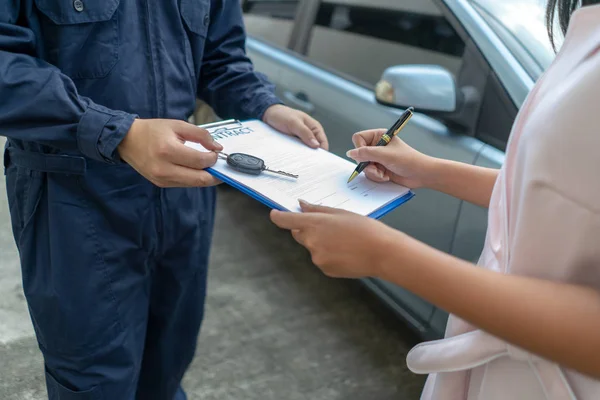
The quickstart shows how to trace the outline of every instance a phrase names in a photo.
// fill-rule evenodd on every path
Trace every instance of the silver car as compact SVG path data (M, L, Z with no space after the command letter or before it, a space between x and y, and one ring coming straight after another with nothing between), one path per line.
M352 145L351 134L364 129L389 127L407 107L414 106L417 113L401 134L402 139L418 150L433 156L494 168L501 167L511 127L519 109L535 82L555 57L544 26L544 4L538 0L337 0L333 1L247 0L242 5L249 38L247 44L248 53L258 69L276 83L279 96L289 105L309 113L323 124L330 140L330 150L342 157ZM483 245L487 223L487 210L443 194L428 190L416 190L416 198L384 218L384 222L436 248L476 263ZM390 282L365 278L364 283L425 339L438 338L443 334L447 319L447 313Z

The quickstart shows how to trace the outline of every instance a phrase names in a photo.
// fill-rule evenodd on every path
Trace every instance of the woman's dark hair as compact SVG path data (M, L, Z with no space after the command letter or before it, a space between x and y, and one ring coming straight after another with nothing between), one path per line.
M558 24L563 35L566 33L572 13L579 7L600 3L600 0L548 0L546 15L546 23L551 42L553 47L556 49L554 37L555 34L554 29L554 23L555 15L558 19Z

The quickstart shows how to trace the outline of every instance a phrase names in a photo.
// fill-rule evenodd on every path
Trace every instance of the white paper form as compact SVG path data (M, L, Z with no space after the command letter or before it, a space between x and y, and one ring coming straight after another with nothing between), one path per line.
M263 159L268 169L281 170L299 176L297 180L265 171L257 176L241 173L230 167L225 159L219 159L212 169L234 180L239 184L258 193L290 211L300 211L298 200L302 199L310 203L347 210L362 215L369 215L393 201L407 194L410 189L391 183L376 183L369 180L362 174L348 185L347 180L355 168L356 164L321 149L312 149L305 145L298 139L280 133L258 120L253 120L229 127L207 128L212 135L224 148L223 152L227 154L244 153ZM201 151L207 151L200 145L188 141L186 145Z

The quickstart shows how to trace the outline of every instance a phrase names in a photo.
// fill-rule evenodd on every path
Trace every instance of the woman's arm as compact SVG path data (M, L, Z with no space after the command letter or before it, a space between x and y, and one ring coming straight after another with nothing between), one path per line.
M499 169L485 168L448 160L438 159L430 159L431 165L425 179L425 186L482 207L488 208L493 188L499 173Z
M387 245L389 252L380 258L378 277L397 284L486 331L513 344L538 355L600 379L600 293L592 288L513 275L506 275L483 269L432 248L398 232Z
M279 227L290 230L294 238L310 251L313 262L328 276L350 278L375 277L397 284L443 309L464 319L476 326L519 347L563 365L600 378L600 292L586 287L519 276L502 274L481 268L434 249L378 221L335 209L301 203L303 214L273 211L271 218ZM530 263L541 264L537 269L549 276L569 270L567 263L575 263L581 282L599 282L600 252L590 252L590 242L600 235L600 222L589 223L596 218L585 210L575 207L567 200L552 199L545 195L533 200L534 211L522 216L517 223L527 223L530 228L536 220L535 233L527 227L515 227L529 233L525 242L504 243L519 251L511 257L512 265ZM556 238L559 233L570 232L567 238ZM547 213L555 218L542 218ZM559 229L555 226L560 214Z

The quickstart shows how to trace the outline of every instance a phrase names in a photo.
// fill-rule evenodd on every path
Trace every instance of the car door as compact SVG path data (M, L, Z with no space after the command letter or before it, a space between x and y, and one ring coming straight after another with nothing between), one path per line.
M295 43L296 47L304 50L304 54L282 49L266 36L252 34L253 28L249 27L248 53L253 60L259 60L256 66L276 82L279 96L289 105L306 111L322 123L329 137L331 151L343 157L352 146L351 135L361 130L392 125L403 110L381 105L375 100L373 88L385 68L400 64L435 64L444 66L458 76L462 73L466 76L470 71L463 66L463 56L468 49L464 41L446 20L434 3L422 0L403 2L377 0L369 2L327 1L301 3L305 7L312 7L313 23L303 27L292 27L293 31L307 38L307 43ZM424 189L417 190L415 199L383 218L384 222L440 250L450 252L461 205L460 201L444 194ZM418 113L402 133L402 138L413 147L433 156L469 163L474 163L483 145L481 141L427 115ZM429 324L436 310L430 303L395 285L381 280L369 279L364 282L424 336L431 335ZM478 228L483 236L485 229L484 224Z

